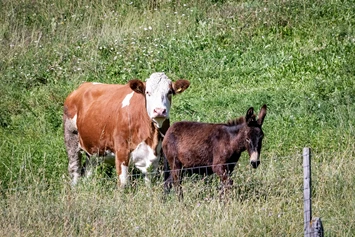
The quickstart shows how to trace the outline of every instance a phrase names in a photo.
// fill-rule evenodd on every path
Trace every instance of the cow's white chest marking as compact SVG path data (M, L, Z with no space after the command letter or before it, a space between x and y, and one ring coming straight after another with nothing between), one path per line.
M158 157L154 153L154 152L151 147L146 144L145 142L141 142L131 154L130 156L131 160L139 170L141 170L143 174L147 173L147 170L152 164L155 169L158 163Z

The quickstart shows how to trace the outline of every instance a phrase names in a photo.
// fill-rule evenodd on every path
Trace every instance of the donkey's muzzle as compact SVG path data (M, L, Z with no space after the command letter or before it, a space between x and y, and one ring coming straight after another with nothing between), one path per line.
M255 151L251 153L250 159L250 163L253 168L257 168L259 166L260 162L259 157L259 153Z
M260 161L258 160L254 161L251 161L250 163L251 165L254 169L258 167L260 163Z

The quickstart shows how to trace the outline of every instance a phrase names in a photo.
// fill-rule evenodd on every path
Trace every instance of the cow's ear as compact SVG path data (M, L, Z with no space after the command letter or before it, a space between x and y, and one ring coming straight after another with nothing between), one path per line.
M250 107L247 112L245 118L246 123L249 125L253 122L255 121L254 108L252 107Z
M190 83L188 80L182 79L180 79L178 80L172 84L172 89L173 87L174 94L182 93L184 91L189 87Z
M145 93L145 86L143 82L137 79L133 79L135 80L130 80L128 83L131 89L137 93L140 93L144 95Z

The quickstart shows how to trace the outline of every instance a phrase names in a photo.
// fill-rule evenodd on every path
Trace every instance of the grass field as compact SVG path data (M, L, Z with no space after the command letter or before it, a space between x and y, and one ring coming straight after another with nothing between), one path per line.
M302 147L312 147L313 214L322 218L326 236L355 236L355 203L354 199L355 139L355 4L352 0L300 1L234 1L222 0L194 1L170 0L107 1L103 0L13 1L3 0L0 4L0 150L2 156L0 160L0 235L7 236L296 236L303 235L303 188ZM171 114L172 122L183 120L211 122L223 122L245 114L250 105L258 111L264 103L268 105L268 113L263 126L265 135L260 166L256 171L247 166L247 156L243 155L233 175L235 185L228 202L220 202L217 196L217 180L213 179L209 184L187 178L183 184L185 199L179 203L173 194L164 200L161 180L148 188L138 179L132 179L132 185L125 190L117 190L114 179L108 179L99 173L91 180L85 181L74 190L68 186L67 162L63 138L62 109L64 98L85 80L109 83L124 83L133 78L146 79L152 72L163 71L173 80L184 78L190 80L192 86L180 96L174 98Z

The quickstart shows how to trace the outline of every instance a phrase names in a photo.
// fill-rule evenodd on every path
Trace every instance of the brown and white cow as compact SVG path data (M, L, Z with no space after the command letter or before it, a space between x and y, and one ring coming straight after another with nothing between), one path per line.
M167 129L165 125L169 126L169 114L172 96L182 92L189 87L190 81L182 79L173 82L163 73L153 73L144 83L139 80L131 80L125 85L90 83L84 83L67 97L64 104L64 113L63 118L65 143L69 161L68 170L72 180L72 185L76 184L80 176L86 173L81 164L81 151L85 152L89 158L94 155L102 157L105 163L115 164L120 186L124 187L128 180L128 166L131 161L144 175L150 166L157 168L160 156L162 135ZM148 183L149 179L145 177Z

